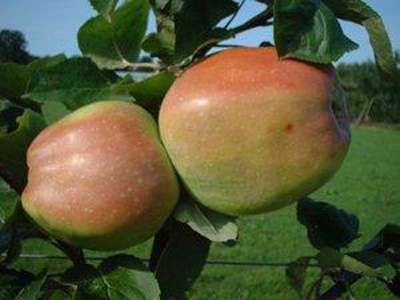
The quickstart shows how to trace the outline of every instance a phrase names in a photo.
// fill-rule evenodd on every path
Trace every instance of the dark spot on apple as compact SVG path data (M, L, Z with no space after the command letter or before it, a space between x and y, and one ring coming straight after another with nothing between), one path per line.
M285 132L289 133L293 131L293 129L294 125L290 123L289 122L285 128Z

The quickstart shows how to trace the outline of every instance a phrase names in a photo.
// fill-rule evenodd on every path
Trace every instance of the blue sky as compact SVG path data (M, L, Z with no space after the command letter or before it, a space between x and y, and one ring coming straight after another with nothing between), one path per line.
M42 56L64 52L68 55L80 54L76 39L76 34L79 28L87 19L95 14L87 0L0 0L0 28L17 29L24 33L28 42L28 50L33 54ZM400 49L400 19L398 12L400 5L400 0L366 0L366 2L380 13L385 23L395 49ZM344 56L340 61L353 62L374 58L368 42L368 38L363 28L353 24L342 22L342 27L346 34L360 45L359 49ZM259 28L237 36L231 43L254 46L258 45L262 40L272 40L272 28ZM264 7L253 0L248 0L232 25L239 24L260 11ZM149 21L149 30L154 31L155 26L153 17Z

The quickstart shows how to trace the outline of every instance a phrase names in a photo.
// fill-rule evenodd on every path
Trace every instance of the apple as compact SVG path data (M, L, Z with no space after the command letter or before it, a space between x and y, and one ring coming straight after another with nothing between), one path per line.
M22 195L22 205L29 216L51 235L78 247L96 250L114 250L123 249L144 241L154 235L170 215L177 201L179 192L177 179L174 170L160 141L156 123L150 114L137 105L119 101L102 101L82 107L41 132L29 147L27 155L27 160L29 168L28 183Z
M348 151L350 134L342 91L336 82L334 66L330 65L318 65L292 59L279 59L275 48L239 48L229 49L210 56L189 68L176 80L168 92L161 106L159 117L159 127L162 140L171 160L186 186L196 199L207 207L225 214L236 216L263 213L284 207L302 198L325 184L338 170Z

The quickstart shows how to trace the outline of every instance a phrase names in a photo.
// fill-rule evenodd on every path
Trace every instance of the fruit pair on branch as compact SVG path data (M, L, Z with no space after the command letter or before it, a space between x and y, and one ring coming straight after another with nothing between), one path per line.
M27 186L22 196L23 206L32 219L53 236L79 247L100 250L123 249L141 242L151 237L160 229L172 212L178 200L180 187L175 171L194 198L208 208L227 215L238 216L268 212L288 205L316 190L330 179L339 168L347 152L350 139L343 95L336 82L334 67L318 65L290 59L279 60L275 48L236 48L214 54L187 69L175 82L168 92L160 108L158 125L149 113L135 104L113 101L98 102L79 109L43 131L30 146L28 153L29 176Z

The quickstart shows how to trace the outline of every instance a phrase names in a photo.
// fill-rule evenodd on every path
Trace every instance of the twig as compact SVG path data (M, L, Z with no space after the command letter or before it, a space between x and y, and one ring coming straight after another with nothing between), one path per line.
M128 72L136 71L149 72L155 72L159 71L165 67L161 64L157 63L141 62L133 63L128 63L127 61L127 66L123 68L117 70L117 71Z
M214 47L219 48L232 48L239 47L243 47L242 45L230 44L217 44L215 45L214 46Z
M85 258L82 250L73 246L70 245L62 241L58 240L55 240L51 242L55 247L59 249L66 254L67 257L72 261L74 265L78 265L85 264Z
M255 16L241 25L238 26L231 29L231 30L235 35L248 30L251 29L264 26L268 26L273 24L270 20L273 16L272 10L269 6L266 10Z
M135 63L131 63L130 62L129 67L134 69L143 68L155 70L159 70L161 67L161 65L157 63L143 62L139 62Z
M236 27L229 29L230 32L234 35L238 34L251 29L262 26L268 26L274 24L269 21L273 16L272 6L269 6L268 8L259 14L242 24ZM220 42L227 39L231 38L231 35L225 39L217 41L213 43L208 44L198 51L193 57L192 62L196 60L205 56L210 49L214 47Z
M261 267L286 267L290 263L282 262L265 262L243 261L233 261L213 260L209 260L205 263L208 265L221 266L238 266ZM21 254L19 257L29 259L39 259L62 260L67 260L69 257L59 255L55 255L33 254ZM87 256L86 259L87 260L95 261L102 260L106 257L103 256ZM151 259L143 258L138 258L143 262L148 263ZM316 264L310 264L307 266L314 267L320 267ZM302 264L299 263L299 265L304 265Z
M227 29L232 22L235 18L246 1L247 0L242 0L238 7L238 8L232 16L225 25L224 28L225 29Z

